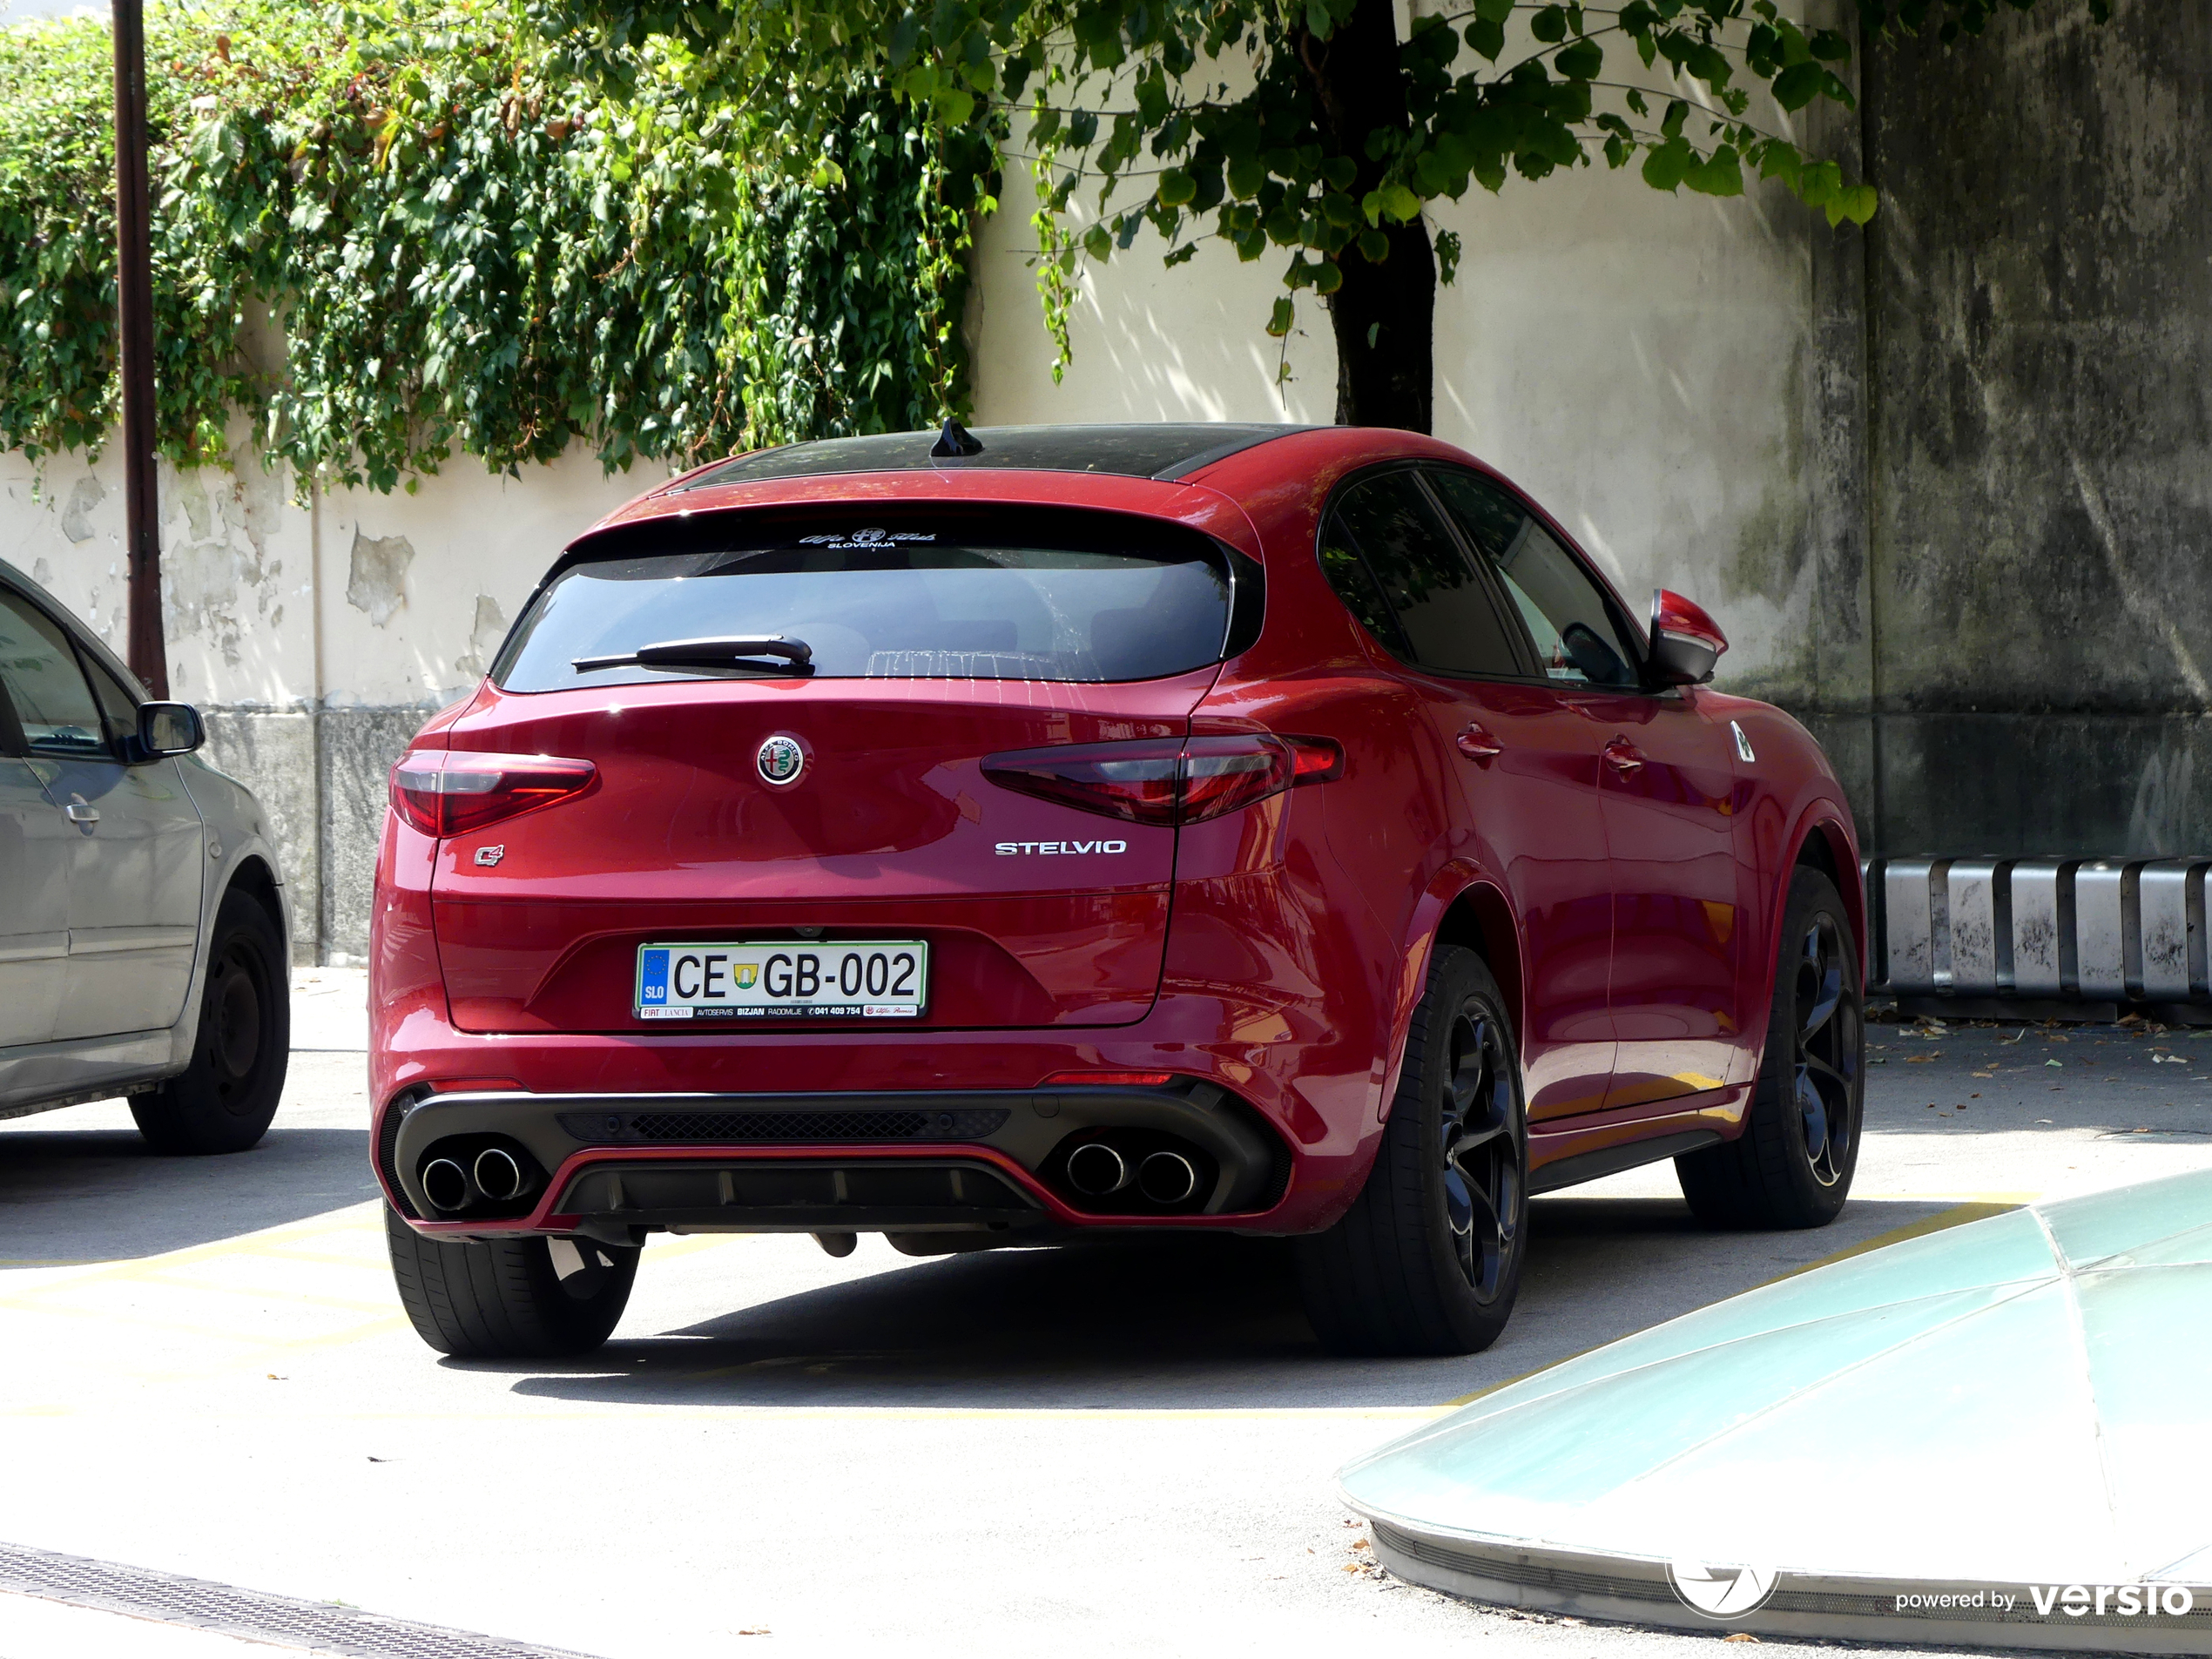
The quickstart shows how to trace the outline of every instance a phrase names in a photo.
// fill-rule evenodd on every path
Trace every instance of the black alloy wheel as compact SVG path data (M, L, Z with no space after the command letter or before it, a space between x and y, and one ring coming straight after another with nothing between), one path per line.
M1854 1163L1858 1076L1862 1047L1861 1014L1846 962L1839 927L1833 915L1818 913L1801 940L1796 968L1793 1070L1793 1089L1809 1170L1820 1186L1831 1187L1847 1179Z
M266 909L249 894L233 890L223 898L212 932L192 1055L184 1071L150 1092L131 1097L132 1115L144 1137L160 1152L178 1154L219 1154L246 1150L261 1140L275 1114L288 1070L289 983L280 930Z
M1515 1141L1518 1109L1514 1063L1501 1026L1479 999L1470 999L1455 1017L1449 1035L1448 1074L1440 1131L1442 1184L1447 1216L1460 1265L1479 1302L1494 1302L1514 1261L1525 1217L1523 1156Z
M1714 1227L1791 1229L1824 1225L1840 1213L1855 1172L1864 1110L1864 1008L1858 948L1840 894L1827 874L1799 866L1789 890L1763 1061L1743 1132L1734 1140L1680 1157L1675 1162L1684 1197L1701 1222Z
M1527 1136L1517 1042L1504 996L1483 961L1462 947L1439 949L1407 1037L1399 1086L1366 1184L1345 1215L1332 1228L1297 1241L1298 1279L1309 1320L1325 1348L1344 1355L1460 1355L1482 1350L1504 1331L1517 1292L1527 1246Z

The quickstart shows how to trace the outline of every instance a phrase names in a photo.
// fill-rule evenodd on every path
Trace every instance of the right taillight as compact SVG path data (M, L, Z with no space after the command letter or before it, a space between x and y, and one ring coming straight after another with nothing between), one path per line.
M1192 738L1187 741L1154 740L1062 746L987 757L981 766L987 779L1002 787L1132 823L1167 827L1221 817L1303 783L1321 781L1342 775L1342 747L1329 738L1239 733Z
M597 771L591 761L550 757L457 752L419 752L404 755L392 768L389 783L390 805L401 819L425 834L442 838L464 833L580 793L591 784Z

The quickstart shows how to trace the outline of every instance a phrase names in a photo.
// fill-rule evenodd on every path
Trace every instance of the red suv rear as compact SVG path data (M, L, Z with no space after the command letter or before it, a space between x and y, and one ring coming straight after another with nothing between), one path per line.
M1647 632L1544 515L1464 455L1401 432L1158 426L911 434L799 445L725 462L652 492L583 536L555 563L476 694L431 720L395 769L374 900L373 1083L396 1274L418 1330L447 1352L543 1354L596 1345L622 1312L642 1240L652 1230L810 1231L837 1254L868 1231L916 1255L1158 1227L1299 1236L1307 1306L1324 1339L1347 1352L1463 1352L1495 1337L1519 1279L1529 1192L1675 1156L1689 1199L1712 1221L1815 1224L1840 1206L1855 1157L1859 1085L1858 868L1848 812L1817 746L1784 715L1701 687L1724 640L1696 608L1669 595Z

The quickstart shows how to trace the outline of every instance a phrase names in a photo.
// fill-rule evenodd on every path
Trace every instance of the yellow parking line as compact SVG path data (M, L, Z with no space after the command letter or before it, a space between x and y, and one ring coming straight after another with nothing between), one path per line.
M290 1226L146 1257L118 1261L91 1271L75 1274L45 1284L21 1288L17 1295L44 1295L72 1286L137 1278L198 1262L260 1252L268 1247L365 1229L361 1221L318 1218L323 1224ZM348 1215L348 1211L332 1212L333 1217Z
M249 1285L226 1285L188 1278L174 1272L158 1271L145 1274L135 1281L164 1287L300 1304L345 1312L382 1314L389 1310L389 1301L373 1302L328 1296L316 1292L293 1290L272 1290Z
M310 1251L276 1248L266 1248L239 1252L245 1255L319 1265L356 1268L381 1274L388 1271L388 1259L381 1253L373 1258L344 1256L327 1251Z
M401 1313L319 1335L286 1339L236 1339L259 1343L252 1353L237 1355L226 1363L171 1371L128 1371L118 1373L138 1386L161 1386L218 1379L246 1372L280 1356L296 1355L318 1349L341 1346L408 1327L408 1318ZM51 1417L77 1415L81 1408L74 1404L51 1403L0 1407L0 1418L13 1416Z
M52 1316L113 1323L195 1337L211 1337L246 1345L266 1345L270 1340L266 1332L239 1333L208 1325L162 1319L118 1310L78 1308L64 1304L36 1305L15 1298L0 1298L0 1309L11 1309L40 1316Z

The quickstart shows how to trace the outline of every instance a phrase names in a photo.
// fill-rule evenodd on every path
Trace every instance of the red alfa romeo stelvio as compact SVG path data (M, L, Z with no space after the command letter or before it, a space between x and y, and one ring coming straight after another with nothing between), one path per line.
M799 1232L840 1256L871 1231L911 1256L1181 1230L1289 1237L1312 1327L1343 1354L1460 1354L1487 1345L1507 1322L1529 1245L1529 1197L1668 1157L1696 1216L1716 1227L1812 1227L1838 1214L1853 1175L1863 1112L1862 894L1852 817L1821 748L1782 711L1706 686L1726 639L1697 605L1661 590L1640 619L1548 514L1494 471L1446 443L1395 430L1224 425L961 428L806 442L717 462L654 489L583 533L555 560L475 694L430 719L395 767L376 874L372 962L374 1150L400 1293L421 1337L452 1355L527 1357L587 1352L611 1333L651 1232Z

